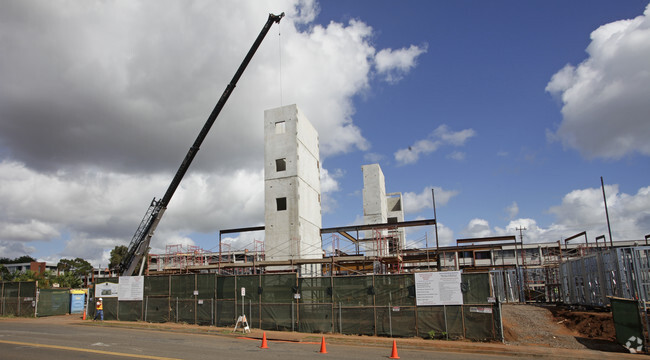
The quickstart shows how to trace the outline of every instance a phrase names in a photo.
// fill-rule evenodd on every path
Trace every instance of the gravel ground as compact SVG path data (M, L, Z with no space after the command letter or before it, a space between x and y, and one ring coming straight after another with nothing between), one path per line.
M555 322L550 311L542 307L530 305L519 305L505 304L502 308L503 314L504 336L507 344L518 345L526 345L545 346L558 348L579 349L585 349L586 346L578 342L575 338L580 334L573 334L566 328L562 325Z

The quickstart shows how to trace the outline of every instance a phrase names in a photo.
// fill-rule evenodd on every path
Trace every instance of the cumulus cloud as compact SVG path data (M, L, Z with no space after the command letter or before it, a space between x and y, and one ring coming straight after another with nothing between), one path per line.
M375 64L376 70L379 75L383 76L384 80L390 83L395 83L402 79L410 70L416 66L416 58L427 51L427 45L419 46L412 45L409 47L396 50L390 49L383 49L378 52L375 57Z
M111 247L128 243L153 196L161 197L187 151L266 20L267 14L285 11L287 16L268 34L212 128L168 208L151 245L158 252L171 242L190 243L189 233L211 234L219 229L263 224L263 110L295 102L318 130L322 158L356 150L367 150L370 145L352 119L355 111L352 98L369 90L372 78L378 72L376 56L383 51L372 44L373 28L360 20L322 25L313 24L319 5L313 0L167 2L164 7L148 2L76 2L65 5L31 0L5 3L0 17L0 141L0 246L6 256L20 256L22 251L33 251L32 241L62 241L58 255L65 257L80 256L104 264ZM382 74L406 74L414 66L417 55L407 46L392 55L406 62L385 63ZM324 194L338 190L337 174L322 170Z
M505 227L491 227L486 219L472 219L463 231L465 237L475 237L516 235L519 240L520 233L518 228L527 228L523 233L525 243L546 242L553 242L564 239L586 230L590 243L597 236L605 234L608 239L608 231L601 188L590 188L571 191L563 197L561 204L551 207L548 212L555 215L555 220L548 227L540 226L535 219L525 218L512 219ZM649 231L650 217L650 187L640 188L636 194L627 194L619 192L618 185L605 185L613 240L642 240Z
M561 98L563 121L549 139L559 139L564 146L574 148L587 158L601 157L599 158L618 159L628 154L638 153L646 156L650 156L650 123L648 119L650 104L648 97L650 89L650 44L650 4L642 15L630 20L622 20L603 25L591 33L591 43L587 48L588 58L576 66L569 64L554 74L546 87L546 91Z
M404 209L405 213L417 213L427 208L433 208L432 197L432 187L426 187L420 193L408 192L403 193L402 196L404 203ZM456 196L460 192L453 190L448 190L438 187L434 187L435 195L436 207L446 205L452 197Z
M344 176L345 172L341 169L336 169L335 171L331 172L326 169L321 168L321 174L320 178L321 182L321 209L323 213L330 213L334 211L338 205L337 201L335 199L331 194L340 190L339 185L339 180Z
M462 146L466 143L468 139L476 135L476 132L472 129L466 129L459 131L451 131L447 125L440 125L425 139L416 141L413 145L403 149L398 150L394 155L395 159L399 165L403 165L416 163L419 159L420 155L425 155L436 151L442 146L448 145L457 147ZM464 154L462 155L456 155L456 161L459 157L464 158Z
M487 220L477 218L473 218L468 224L462 231L462 235L468 238L485 237L491 236L492 232L490 228L489 223Z
M506 212L508 216L508 219L512 219L516 217L517 216L519 212L519 208L517 202L513 201L513 203L506 208Z

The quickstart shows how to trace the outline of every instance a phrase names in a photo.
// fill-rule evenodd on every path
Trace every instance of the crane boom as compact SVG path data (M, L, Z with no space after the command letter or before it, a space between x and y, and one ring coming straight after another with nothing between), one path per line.
M118 266L118 272L123 276L132 276L138 263L144 256L148 250L150 241L159 222L176 190L188 169L206 136L234 89L239 79L271 27L275 23L279 23L284 16L284 12L279 15L269 14L267 21L233 77L221 96L185 157L163 197L159 200L153 199L130 243L127 253Z

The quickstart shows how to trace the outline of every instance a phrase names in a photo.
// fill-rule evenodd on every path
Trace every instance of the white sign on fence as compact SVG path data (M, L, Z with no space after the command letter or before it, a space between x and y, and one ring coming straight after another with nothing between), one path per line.
M144 280L144 276L120 276L119 278L118 301L143 301Z
M98 298L103 297L109 298L114 297L118 297L118 285L119 284L115 283L103 282L105 283L99 283L95 285L95 297Z
M446 271L444 272L427 272L415 273L416 303L417 306L443 305L463 305L463 299L461 289L461 271Z

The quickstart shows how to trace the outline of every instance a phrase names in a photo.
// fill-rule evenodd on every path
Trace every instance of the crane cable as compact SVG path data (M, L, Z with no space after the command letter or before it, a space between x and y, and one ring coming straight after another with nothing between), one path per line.
M284 106L283 105L283 99L282 78L282 52L281 31L281 23L278 23L278 38L279 60L279 76L280 98L280 107Z

